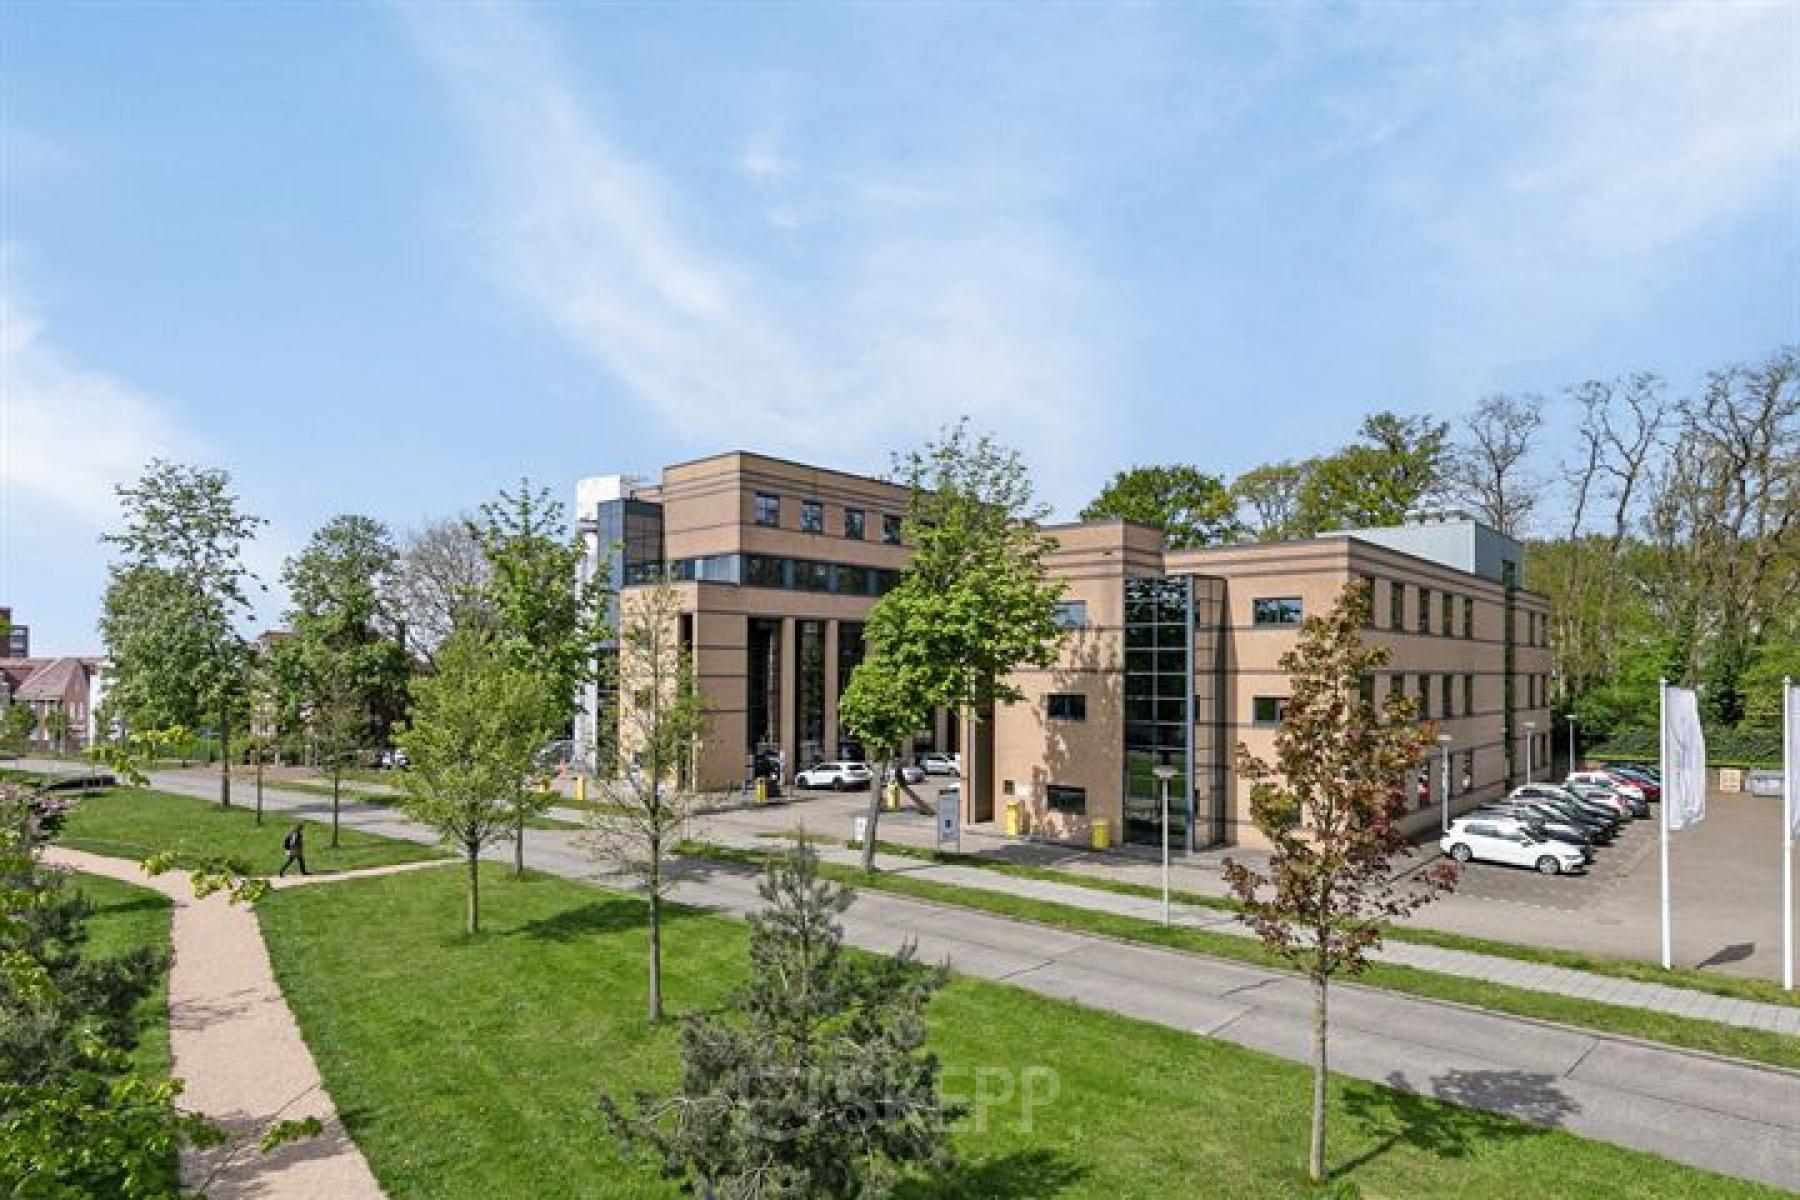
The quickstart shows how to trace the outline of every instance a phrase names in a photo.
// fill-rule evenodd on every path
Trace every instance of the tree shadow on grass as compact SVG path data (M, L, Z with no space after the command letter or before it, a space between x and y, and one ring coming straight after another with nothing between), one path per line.
M641 930L648 927L648 911L644 901L636 897L594 901L499 932L502 937L525 937L535 940L565 943L588 937ZM675 906L665 905L662 914L665 926L695 914Z
M896 1200L1034 1200L1055 1195L1087 1178L1090 1168L1046 1148L1036 1147L1007 1153L960 1161L948 1172L933 1179L911 1179L895 1191Z
M1400 1071L1389 1074L1385 1087L1363 1084L1348 1085L1342 1106L1348 1117L1377 1139L1373 1145L1331 1172L1340 1178L1403 1144L1437 1158L1454 1159L1465 1157L1482 1144L1536 1137L1561 1125L1581 1107L1557 1088L1558 1075L1511 1071L1453 1071L1430 1080L1430 1097L1422 1095Z

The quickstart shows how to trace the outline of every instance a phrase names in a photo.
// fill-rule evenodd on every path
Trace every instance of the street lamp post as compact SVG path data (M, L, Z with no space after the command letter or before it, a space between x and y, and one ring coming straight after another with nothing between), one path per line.
M1526 783L1533 783L1534 769L1534 736L1537 725L1532 721L1523 722L1523 727L1525 731L1526 749Z
M1573 714L1569 714L1566 718L1568 730L1568 772L1572 774L1578 769L1576 756L1577 744L1577 719Z
M1167 926L1171 923L1170 904L1170 878L1169 781L1177 775L1176 767L1165 763L1153 767L1153 775L1159 780L1161 791L1161 819L1162 861L1161 875L1162 895L1162 925Z
M1454 740L1451 734L1439 734L1436 739L1440 748L1441 762L1440 776L1442 813L1442 829L1446 834L1450 828L1450 797L1451 785L1450 746Z

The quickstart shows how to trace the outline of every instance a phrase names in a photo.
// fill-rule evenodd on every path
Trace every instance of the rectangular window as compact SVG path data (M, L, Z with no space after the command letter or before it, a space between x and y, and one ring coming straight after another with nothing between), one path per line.
M1462 607L1462 638L1467 639L1472 639L1474 635L1474 615L1475 603L1473 597L1464 597Z
M769 588L782 588L787 586L784 577L785 559L762 555L746 555L744 562L744 582L750 586Z
M1366 599L1367 609L1365 615L1364 628L1373 629L1375 625L1375 608L1377 601L1377 594L1375 582L1370 576L1358 576L1357 580Z
M1283 718L1287 701L1280 697L1257 696L1253 700L1253 724L1260 726L1278 726Z
M1465 716L1473 714L1475 710L1474 697L1474 674L1466 674L1462 677L1463 695L1463 710Z
M1389 687L1388 694L1390 700L1404 700L1406 696L1406 687L1404 674L1392 674L1389 678Z
M837 567L837 589L841 594L860 595L872 594L874 570L870 568L840 563Z
M1431 616L1431 590L1422 586L1419 590L1419 603L1417 621L1417 632L1422 633L1429 633Z
M1046 806L1049 811L1076 816L1085 816L1087 811L1087 796L1084 788L1055 785L1048 785L1045 792Z
M885 513L882 518L882 541L889 545L900 545L902 540L902 521L900 517Z
M822 503L815 500L803 500L801 508L801 528L803 532L814 533L822 533L824 529L824 512Z
M1302 620L1302 601L1296 597L1276 598L1258 598L1253 600L1253 623L1258 626L1297 626Z
M844 512L844 535L847 539L858 540L863 540L865 535L865 514L862 509L846 508Z
M807 560L794 560L792 564L793 576L793 586L799 590L823 592L833 591L835 586L835 575L833 564Z
M1046 697L1047 716L1053 720L1086 721L1086 698L1084 694L1073 693L1071 694L1051 694Z
M1454 596L1447 592L1442 597L1442 609L1441 634L1447 637L1454 636Z
M1440 677L1441 703L1441 715L1447 718L1455 717L1453 689L1454 676L1446 674Z
M1060 601L1054 607L1054 620L1058 627L1064 629L1075 629L1087 626L1087 607L1085 601Z
M1372 674L1363 674L1359 680L1359 698L1363 704L1373 707L1375 703L1376 680Z
M1397 631L1404 629L1406 588L1404 583L1396 581L1391 584L1390 595L1389 629Z
M757 526L780 527L780 498L774 494L756 493L754 499L754 519Z
M1431 715L1430 675L1420 673L1417 677L1417 692L1419 703L1419 716L1423 718Z

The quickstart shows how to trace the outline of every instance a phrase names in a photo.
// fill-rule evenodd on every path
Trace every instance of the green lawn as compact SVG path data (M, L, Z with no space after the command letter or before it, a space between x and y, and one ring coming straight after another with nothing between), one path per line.
M633 898L549 877L489 869L484 874L484 935L461 936L462 881L454 872L413 873L275 893L257 906L274 967L340 1110L390 1197L472 1198L676 1197L677 1190L643 1162L622 1162L597 1118L597 1095L667 1087L676 1074L675 1026L645 1027L642 903ZM1301 1180L1309 1075L1303 1066L993 984L959 978L932 1005L933 1039L956 1088L967 1095L977 1069L1054 1071L1061 1093L1024 1127L1024 1106L1015 1098L956 1135L964 1166L950 1178L914 1182L906 1200L1072 1197L1282 1197L1310 1194ZM1332 1162L1366 1197L1567 1195L1574 1180L1585 1197L1767 1197L1775 1193L1612 1147L1352 1081L1335 1081ZM741 922L679 909L666 927L668 994L676 1011L715 1005L743 978L746 932Z
M172 903L159 892L106 878L78 872L72 875L71 885L85 896L94 908L87 922L88 940L84 954L99 959L128 951L142 945L152 945L169 952ZM138 1005L139 1039L133 1056L138 1069L148 1077L159 1078L169 1075L170 1067L167 984L165 980Z
M1653 1011L1552 994L1388 963L1372 963L1356 981L1364 985L1435 999L1800 1070L1800 1038ZM901 873L864 874L859 867L821 863L821 874L855 885L1092 934L1172 948L1284 970L1292 969L1255 939L1182 926L1166 927L1156 922L1070 905L933 881ZM689 841L678 847L681 853L744 865L760 865L767 853Z
M259 827L251 810L240 805L225 810L215 802L146 789L123 788L81 800L57 841L67 847L113 857L140 860L163 849L177 852L177 865L187 866L207 857L221 856L239 860L255 873L275 873L284 861L281 841L292 819L272 812ZM307 864L315 874L442 857L439 849L343 829L338 850L328 847L329 827L310 820L307 825Z
M1659 964L1486 939L1416 926L1392 926L1387 935L1390 941L1419 944L1568 968L1611 977L1683 988L1752 1001L1800 1007L1800 992L1786 990L1775 980L1729 976L1692 968L1662 969ZM1161 898L1158 887L1070 871L1002 861L979 855L936 851L911 845L877 841L877 851L919 860L989 870L999 874L1084 887L1094 890L1146 898ZM1241 907L1229 898L1173 889L1170 897L1178 904L1236 912ZM810 834L808 841L853 847L858 844ZM765 834L771 840L792 840L793 834Z

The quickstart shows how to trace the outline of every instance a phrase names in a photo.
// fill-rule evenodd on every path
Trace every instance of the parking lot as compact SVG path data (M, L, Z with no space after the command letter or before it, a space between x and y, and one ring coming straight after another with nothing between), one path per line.
M1585 873L1562 876L1545 876L1531 870L1476 861L1465 865L1458 894L1494 901L1568 911L1592 907L1611 891L1616 890L1641 869L1656 870L1659 811L1653 808L1651 820L1636 820L1621 828L1614 842L1598 848Z

